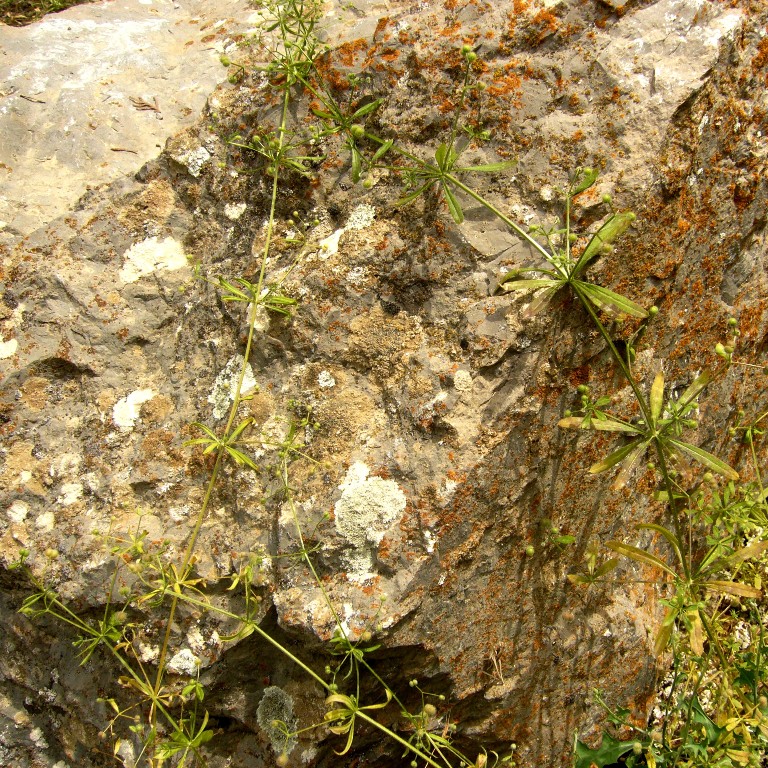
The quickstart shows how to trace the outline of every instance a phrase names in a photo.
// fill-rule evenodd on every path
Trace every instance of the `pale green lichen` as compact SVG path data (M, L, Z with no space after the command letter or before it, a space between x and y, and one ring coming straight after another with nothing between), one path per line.
M297 721L293 713L293 700L283 689L277 686L266 687L256 712L258 725L262 728L267 735L275 754L289 754L297 744L297 739L295 735L288 735L286 733L292 734L296 729Z
M342 493L334 508L336 527L339 532L354 548L349 554L350 571L353 577L363 577L373 566L373 548L379 544L386 532L402 515L406 506L406 496L395 481L369 476L369 468L361 462L355 462L349 469L344 481L340 486Z

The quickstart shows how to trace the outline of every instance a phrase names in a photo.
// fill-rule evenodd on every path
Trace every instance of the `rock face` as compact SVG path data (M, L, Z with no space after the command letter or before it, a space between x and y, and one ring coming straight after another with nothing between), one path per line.
M197 544L197 572L221 608L243 610L227 579L250 554L263 557L261 624L320 672L335 622L316 580L297 557L296 522L306 534L320 581L353 640L377 624L375 667L407 703L418 703L408 679L448 698L442 723L455 722L461 748L504 750L515 741L519 766L569 766L574 731L593 737L601 719L588 696L598 686L643 719L656 674L648 634L660 617L654 587L633 583L581 592L567 582L592 541L638 537L632 524L655 519L652 478L640 475L629 492L584 472L614 444L566 434L556 426L580 382L630 403L603 343L577 305L556 301L542 314L526 316L528 296L495 294L500 275L534 257L469 197L462 226L430 201L396 207L403 186L384 172L368 190L350 181L348 154L331 137L319 145L316 181L288 177L278 196L278 236L267 275L299 302L292 317L263 316L245 380L248 449L260 469L224 467ZM647 332L635 371L648 382L660 367L679 387L706 366L731 314L741 318L743 356L764 365L766 338L766 4L719 5L676 2L613 6L455 3L391 4L328 30L334 48L322 65L344 104L383 98L366 127L427 158L449 130L461 72L461 44L476 48L486 89L467 107L470 119L493 131L490 142L466 149L466 166L518 157L514 173L466 176L473 186L521 223L551 222L572 168L589 164L604 169L597 191L576 214L584 229L599 219L601 193L638 212L638 226L592 270L596 281L662 311ZM110 590L114 545L140 530L168 562L179 562L194 525L210 469L200 452L183 447L197 421L221 430L245 346L246 313L197 276L255 279L264 243L270 192L260 159L227 143L232 134L255 135L274 118L273 93L252 65L264 52L242 50L245 76L211 93L203 116L168 141L162 154L134 175L92 190L65 214L25 236L3 257L0 556L8 567L22 546L32 550L31 563L79 613L100 615ZM116 696L117 667L98 653L80 668L66 628L15 614L28 589L10 569L2 574L0 763L19 766L111 765L111 743L97 738L112 714L95 696ZM170 637L176 670L190 675L191 656L201 660L206 706L220 732L208 745L213 766L273 764L264 691L301 727L323 719L322 691L256 636L224 642L234 623L185 609ZM756 397L755 382L735 366L709 389L696 440L737 465L739 456L723 436L733 408ZM333 753L339 741L318 730L304 735L290 759L297 765L400 765L400 748L366 732L346 758ZM285 504L274 471L297 418L304 454L289 464L294 506ZM157 612L137 612L135 646L150 666L163 640ZM101 8L88 6L55 19L97 20ZM155 126L155 111L134 111L121 101L122 113ZM132 83L127 95L151 101L157 92ZM140 748L126 740L119 755L129 764ZM551 535L553 526L576 541L564 547ZM296 212L310 225L298 246ZM146 140L137 125L119 143ZM297 124L308 114L308 98L298 99ZM174 90L177 108L194 103ZM55 146L37 135L36 152Z

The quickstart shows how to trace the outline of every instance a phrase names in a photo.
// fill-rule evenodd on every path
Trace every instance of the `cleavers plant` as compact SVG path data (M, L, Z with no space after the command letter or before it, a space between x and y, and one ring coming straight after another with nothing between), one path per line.
M265 21L260 40L270 56L263 72L279 101L278 121L248 138L232 136L231 145L260 156L271 194L258 275L252 282L241 277L209 279L225 301L244 304L248 321L243 360L223 430L193 422L200 435L186 442L210 458L210 476L193 529L179 562L170 561L164 545L150 546L140 524L126 541L110 539L116 563L103 615L95 621L77 615L41 576L34 576L23 551L14 567L24 571L36 589L20 609L29 616L49 615L74 627L80 636L76 644L84 664L101 648L117 662L129 704L107 699L115 717L103 730L115 734L113 755L136 765L205 765L207 744L215 737L198 673L180 681L168 673L173 629L181 605L233 620L238 628L223 641L233 642L255 633L300 668L325 697L326 712L319 722L296 726L289 717L269 723L278 765L286 765L298 735L316 728L321 737L339 737L338 756L352 752L359 728L376 729L396 743L411 766L482 768L499 764L515 765L513 744L503 756L483 750L468 757L455 744L456 725L442 707L443 699L410 682L422 698L414 712L376 670L376 626L352 640L317 572L308 538L300 526L290 480L293 461L312 459L304 436L316 427L311 413L297 406L280 442L273 443L279 500L294 522L297 549L278 555L303 561L322 593L337 626L327 652L332 661L322 672L313 669L261 627L258 617L267 554L255 552L242 559L228 589L241 594L244 611L232 614L210 600L195 567L197 542L226 461L244 473L260 467L248 447L275 439L254 433L252 418L244 414L244 381L263 313L290 313L296 301L266 275L274 244L279 186L290 176L309 177L322 159L316 150L321 140L337 135L348 152L350 178L365 187L377 170L400 175L406 186L399 205L410 205L423 196L437 195L458 227L464 220L462 199L467 196L525 241L542 263L514 270L499 280L499 291L533 293L527 313L540 312L559 292L570 292L605 342L616 367L633 392L639 415L617 416L609 411L610 396L592 397L589 386L579 387L578 405L558 422L561 428L614 433L626 441L588 470L596 474L620 467L614 486L626 485L640 465L658 473L658 500L667 506L667 522L642 525L667 549L660 555L620 541L608 542L611 551L655 571L667 585L665 616L655 642L657 653L672 652L671 676L654 723L642 728L630 724L630 712L609 704L604 693L595 693L610 723L624 735L605 734L597 749L576 740L574 766L756 766L768 747L768 675L764 658L761 568L768 514L757 449L767 411L733 426L749 447L755 481L743 484L734 468L686 438L696 424L698 401L714 374L700 372L678 397L668 390L660 368L647 391L632 370L643 328L659 313L588 279L587 271L634 223L634 213L615 211L607 197L608 214L592 235L583 238L571 226L574 201L597 183L597 169L577 168L563 196L562 220L556 227L522 227L464 180L468 174L504 172L513 162L461 165L462 150L488 135L462 122L467 93L483 90L475 78L477 55L468 45L459 50L464 74L448 136L426 160L392 140L379 137L365 125L381 104L378 98L354 109L338 102L316 63L325 50L315 34L321 8L316 0L269 0L262 5ZM150 609L164 618L160 653L150 665L137 651L141 612ZM573 584L588 587L618 572L620 558L600 559L597 546L587 548L585 572L568 575ZM640 327L621 353L608 322L623 315L640 321ZM309 129L295 128L291 110L294 99L309 96L316 121ZM737 322L728 324L733 337L715 350L726 366L742 364L735 357ZM291 242L297 261L317 246L308 227ZM745 649L731 641L736 627L743 624L752 641ZM551 542L560 549L574 542L551 525ZM690 458L704 466L705 477L695 480L684 461ZM140 747L138 757L127 748L126 723ZM133 576L130 586L118 587L126 568ZM245 69L227 59L240 78Z

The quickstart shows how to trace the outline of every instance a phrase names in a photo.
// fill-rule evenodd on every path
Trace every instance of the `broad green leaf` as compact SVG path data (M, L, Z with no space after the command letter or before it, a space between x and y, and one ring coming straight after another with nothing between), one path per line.
M629 299L601 286L581 281L573 280L574 284L597 306L601 309L610 313L620 312L634 317L645 318L648 316L647 311L637 304ZM576 273L575 269L572 274Z
M456 171L463 172L500 172L516 166L518 162L515 160L508 160L508 161L470 166L466 166L456 169Z
M709 382L711 379L711 372L705 371L696 378L686 389L678 399L678 405L686 405L694 401Z
M760 590L752 586L737 582L730 581L711 580L702 583L708 589L714 591L747 598L757 598L762 594Z
M588 262L598 255L603 245L609 244L626 231L630 225L636 218L635 214L630 212L613 214L598 230L592 237L589 242L574 268L572 274L576 274L587 265Z
M464 220L463 210L453 192L447 184L441 185L447 202L450 213L456 224L461 224Z
M650 397L650 403L651 417L654 424L659 420L662 411L664 390L664 376L660 370L655 377L651 388Z
M622 461L640 445L645 446L648 442L640 438L635 438L634 440L616 450L603 460L591 466L588 471L592 474L597 474L609 469Z
M737 480L739 477L738 473L726 463L716 457L703 449L686 442L672 438L666 438L666 442L696 459L710 469L722 475L731 480Z
M578 169L577 175L582 177L581 181L578 184L571 192L571 198L575 197L592 186L595 182L599 174L598 169L589 169L589 174L583 169Z
M656 556L640 548L617 541L610 541L605 545L610 549L617 552L638 562L658 568L676 578L676 573L666 563Z
M580 740L576 741L574 752L574 768L603 768L617 764L619 758L632 750L634 742L630 741L624 742L617 740L608 733L604 733L599 747L595 749L590 748Z

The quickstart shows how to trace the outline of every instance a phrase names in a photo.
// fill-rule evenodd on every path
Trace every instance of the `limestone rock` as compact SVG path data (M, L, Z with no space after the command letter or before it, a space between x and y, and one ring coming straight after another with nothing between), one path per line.
M292 318L264 313L250 360L249 395L238 417L252 420L244 439L257 471L225 465L198 540L196 569L219 607L231 612L244 610L228 579L248 564L256 567L260 626L322 671L337 618L353 640L378 625L376 667L410 705L417 703L409 678L446 697L466 749L518 747L518 763L526 768L570 765L573 731L594 738L602 715L587 701L592 687L605 688L643 717L656 672L647 631L659 618L658 594L649 584L581 592L567 582L591 542L635 535L633 523L655 519L652 478L640 475L631 495L584 471L612 445L567 434L555 426L580 382L627 400L601 340L573 304L555 300L545 315L528 316L530 297L495 294L498 277L533 256L468 198L461 227L432 201L397 207L403 190L393 174L381 174L369 190L352 184L344 148L328 139L315 186L293 177L280 186L275 247L267 275L299 302ZM0 510L0 557L7 568L22 546L32 550L30 565L80 611L99 613L105 602L114 546L125 547L138 532L164 562L178 562L193 528L211 466L183 441L200 436L191 422L222 428L237 360L244 352L247 308L220 299L216 279L257 276L269 193L259 158L226 142L234 133L260 130L272 107L265 79L248 69L244 78L210 94L206 115L171 138L161 156L135 176L92 191L74 210L21 239L3 262ZM600 218L599 195L608 191L641 222L613 254L593 267L600 282L662 311L648 330L636 372L648 378L661 363L672 382L713 364L711 352L731 314L741 315L745 355L763 356L768 322L765 299L765 104L764 6L708 10L694 22L689 5L660 2L622 12L578 4L501 6L389 4L387 17L349 19L326 66L343 99L350 72L382 103L370 126L427 158L449 128L463 42L470 39L487 65L485 96L469 113L492 128L492 141L466 150L468 166L518 155L519 171L471 178L477 188L520 222L552 222L558 193L576 164L602 167L600 186L576 214L584 229ZM88 750L109 715L83 690L109 688L117 672L100 658L79 669L66 631L12 614L27 588L2 570L2 759L17 766L101 765L101 756ZM322 695L306 677L256 636L227 641L237 622L188 609L180 613L170 641L174 658L199 660L207 707L222 733L209 744L212 766L258 765L274 760L257 712L266 690L279 686L300 726L323 719ZM400 748L363 732L354 754L341 759L323 734L307 733L297 747L311 765L400 765ZM702 404L701 442L735 463L738 449L724 440L729 408ZM760 388L735 367L711 386L711 403L748 402ZM148 666L158 657L161 630L144 607L137 614L137 653ZM283 496L275 472L289 438L303 447L290 466L291 498ZM648 67L669 75L651 94L637 89ZM307 222L307 247L297 261L295 210ZM639 35L642 55L626 69L626 46ZM577 541L564 548L551 538L552 523ZM310 550L322 588L295 553Z

